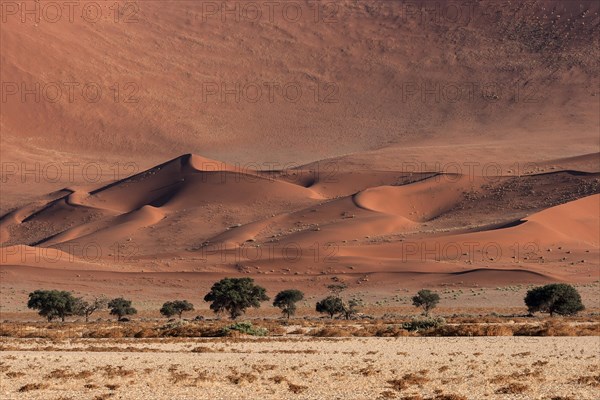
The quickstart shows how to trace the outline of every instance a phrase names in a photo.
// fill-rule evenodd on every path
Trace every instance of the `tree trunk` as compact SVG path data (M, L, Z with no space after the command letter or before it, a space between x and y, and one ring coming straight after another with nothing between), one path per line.
M65 322L65 316L63 316L65 315L61 316L61 321L64 322Z

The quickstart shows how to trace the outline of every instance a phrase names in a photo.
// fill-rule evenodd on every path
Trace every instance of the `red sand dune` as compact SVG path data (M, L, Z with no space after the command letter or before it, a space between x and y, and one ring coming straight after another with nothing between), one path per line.
M315 275L346 275L358 283L368 275L370 284L393 285L399 279L413 285L471 282L493 285L512 282L565 281L585 282L597 279L600 215L600 173L560 171L522 176L505 176L490 182L484 177L450 174L389 172L369 179L351 180L352 173L342 173L323 190L313 189L319 179L289 179L290 171L208 171L199 166L198 156L185 155L129 178L88 190L67 190L58 198L17 209L2 219L4 265L138 273L151 272L221 273L290 274L308 279ZM531 191L540 193L541 201L531 201ZM310 170L302 168L296 173L303 174Z
M351 285L378 290L461 282L490 285L550 281L591 282L598 279L600 207L599 78L599 4L595 1L496 2L492 0L460 2L474 7L474 14L462 13L459 19L407 14L406 2L340 0L333 15L302 0L303 15L297 22L284 18L277 9L273 20L250 21L206 13L202 2L148 1L98 21L22 21L19 13L2 14L0 72L2 84L0 234L3 286L38 283L91 285L77 281L80 276L131 283L131 291L175 287L187 279L204 282L225 275L248 274L277 285L293 281L315 290L323 289L318 277L342 279ZM48 84L76 84L72 101L66 91L58 101L48 101ZM102 98L92 103L80 89L91 83L102 90ZM303 95L292 102L280 89L293 84ZM248 98L247 88L264 88L258 102ZM271 100L265 90L267 82L279 86ZM448 98L458 86L461 98ZM453 2L439 1L441 9ZM146 288L146 274L153 274Z

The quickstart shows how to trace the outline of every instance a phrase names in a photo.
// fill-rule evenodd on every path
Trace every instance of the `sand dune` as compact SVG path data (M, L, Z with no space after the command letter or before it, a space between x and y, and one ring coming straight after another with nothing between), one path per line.
M93 270L108 274L174 273L210 277L247 273L279 284L292 277L313 289L319 277L392 290L404 279L413 285L470 282L594 281L599 260L600 168L598 71L600 8L596 0L529 2L466 1L473 14L462 12L458 20L445 15L407 14L406 2L342 0L332 15L308 1L297 2L303 15L293 22L278 10L255 21L207 12L203 2L186 2L185 6L163 1L145 2L93 23L79 16L72 21L22 21L20 13L3 15L1 71L2 75L0 241L10 272L9 284L18 284L18 271ZM62 257L53 264L19 255L47 251ZM102 97L90 100L90 88L99 89ZM60 99L49 98L55 89L62 89ZM114 7L131 7L128 2L116 2ZM414 7L427 6L427 1L416 1ZM441 10L453 4L441 0Z
M595 279L594 270L599 267L600 185L598 174L573 171L556 171L520 176L502 176L490 181L487 177L433 172L382 171L377 173L340 171L336 179L326 181L312 169L276 171L238 170L233 166L187 154L128 178L84 190L74 187L48 196L46 202L36 202L5 215L0 223L7 258L2 264L34 267L138 273L143 270L218 273L293 274L300 279L322 274L346 276L347 281L384 287L400 280L415 286L424 284L437 285L463 282L491 285L553 281L587 282ZM48 265L42 257L20 257L20 253L41 252L45 249L60 255L56 263ZM531 192L539 192L539 201L530 201ZM589 157L572 160L587 163Z

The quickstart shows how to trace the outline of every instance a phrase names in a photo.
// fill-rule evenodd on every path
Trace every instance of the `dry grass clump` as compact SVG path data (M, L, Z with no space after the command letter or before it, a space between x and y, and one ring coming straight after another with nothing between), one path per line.
M407 329L403 329L401 325L393 324L385 325L377 324L379 325L365 326L353 332L353 336L360 337L402 337L411 336L411 334Z
M346 327L342 328L333 326L325 327L320 329L314 330L309 333L310 336L319 337L348 337L352 336L353 329Z
M176 384L180 382L185 381L191 377L189 373L177 371L170 371L170 375L171 373L170 379L169 379L171 383Z
M297 328L287 334L292 335L303 335L307 333L308 331L305 329L301 328Z
M26 392L34 390L41 390L45 389L49 387L49 385L45 383L30 383L23 386L18 389L18 392Z
M129 370L123 369L123 366L119 366L115 367L108 365L106 366L98 369L102 370L106 378L111 379L117 377L125 377L130 376L134 374L134 370Z
M99 395L98 395L93 398L93 400L108 400L109 398L114 396L114 393L107 393Z
M47 375L46 374L46 379L64 379L62 380L71 379L87 379L93 375L93 371L86 370L75 373L67 369L56 369L52 371Z
M100 387L96 384L92 383L86 383L84 386L84 388L89 389L96 389Z
M255 321L254 324L257 327L266 329L269 333L269 335L272 335L277 336L285 334L287 331L281 324L281 322L277 321L268 320L264 320L262 321Z
M155 329L147 328L143 328L134 334L134 338L154 338L158 337L158 333Z
M191 352L198 353L207 353L214 352L216 351L210 348L211 347L203 346L198 346L192 349L191 348Z
M381 372L381 370L377 370L371 365L370 365L363 368L362 368L358 371L361 375L366 376L371 376L377 374Z
M259 378L255 375L250 373L238 373L227 376L227 379L233 384L239 385L245 381L249 383L251 383L257 380Z
M466 324L460 325L444 325L429 332L429 336L513 336L514 332L511 326L503 325Z
M532 366L537 367L542 367L548 364L550 362L548 361L539 360L532 363Z
M529 389L529 386L521 383L516 383L514 382L507 385L497 389L495 392L497 394L519 394L523 393Z
M403 328L403 323L410 322L404 317L389 318L389 316L381 319L355 320L334 320L324 323L322 319L296 319L292 323L301 327L288 333L288 335L308 335L318 337L390 337L413 336L594 336L600 336L600 324L597 316L543 319L527 317L471 316L464 317L458 316L447 317L446 325L409 332ZM126 323L119 323L112 321L54 323L38 322L7 322L0 324L0 336L19 338L44 338L54 340L62 340L70 338L107 338L116 340L128 338L166 340L166 338L211 337L223 337L240 336L236 329L226 329L232 323L218 320L198 321L181 320L164 323L164 321L134 321ZM267 336L285 336L289 321L266 319L256 319L251 321L256 329L268 331Z
M522 372L514 372L510 374L504 375L498 375L491 379L490 378L490 383L495 384L500 384L508 382L512 380L528 380L532 378L539 378L542 374L541 370L532 370L526 369ZM524 354L523 352L519 354Z
M294 384L290 382L288 382L288 390L291 392L296 394L304 392L304 391L309 388L306 386Z
M386 390L382 392L381 391L379 399L385 400L394 399L396 398L396 393L392 391L388 390Z
M549 320L540 325L532 325L528 324L524 325L517 325L513 327L514 336L600 336L600 323L572 324L564 320Z
M389 380L386 382L389 384L397 391L403 390L409 387L409 386L418 385L420 386L429 381L429 379L425 377L423 371L418 374L412 373L408 373L397 379Z
M253 364L251 368L252 368L252 370L260 374L264 372L265 371L271 371L277 369L277 365L271 364Z
M468 400L467 397L461 395L453 394L438 394L434 397L429 397L425 398L420 395L416 394L418 395L409 395L400 397L400 400ZM391 399L396 397L387 397Z
M588 385L596 387L600 387L600 375L595 375L597 376L582 376L576 379L575 382L579 384L586 385Z
M274 383L279 384L288 380L283 376L279 375L277 375L270 378L268 378L274 382Z

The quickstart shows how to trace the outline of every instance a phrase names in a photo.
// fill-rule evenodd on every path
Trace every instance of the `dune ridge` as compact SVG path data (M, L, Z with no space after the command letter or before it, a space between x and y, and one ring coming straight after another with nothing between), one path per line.
M250 273L260 278L265 274L288 274L298 279L326 275L340 275L360 284L371 282L385 285L405 278L413 284L452 282L583 281L594 279L598 261L600 214L600 174L573 170L546 171L520 176L485 177L433 172L382 171L371 173L340 169L335 179L328 180L309 167L268 171L244 169L194 155L186 154L124 179L86 189L71 187L4 215L0 221L4 254L10 254L2 265L116 272L140 273L144 270L165 273L173 270L211 274ZM19 253L40 253L46 249L58 256L58 262L47 265L41 257L18 257ZM539 203L529 201L532 192L540 192ZM585 156L579 159L587 165L590 156Z

